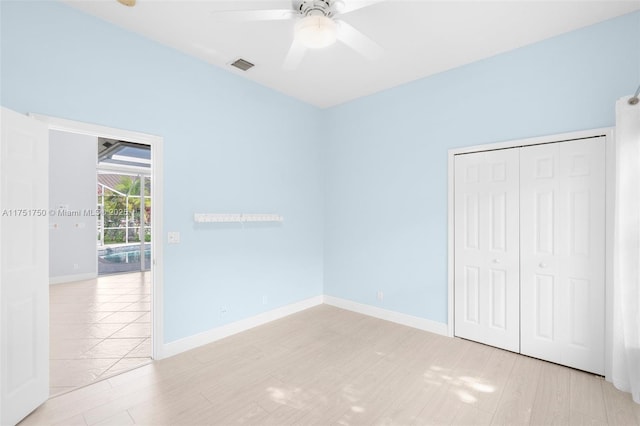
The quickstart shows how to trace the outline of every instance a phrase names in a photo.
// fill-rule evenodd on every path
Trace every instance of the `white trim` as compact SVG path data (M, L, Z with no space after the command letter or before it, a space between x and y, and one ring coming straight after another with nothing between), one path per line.
M164 337L164 313L163 272L164 268L163 251L164 235L163 216L163 199L164 185L163 162L164 155L163 146L163 139L159 137L159 142L152 145L152 173L151 196L155 207L151 216L152 247L153 259L151 259L152 285L152 359L163 359Z
M606 177L605 189L606 193L605 210L606 225L605 236L605 255L606 259L605 264L605 377L607 381L612 381L613 345L613 298L614 272L613 268L614 262L613 254L614 250L614 233L616 178L615 128L612 128L609 134L606 135L605 151Z
M151 176L151 170L148 168L142 168L123 165L111 164L98 163L96 168L98 172L105 172L115 174L138 175Z
M71 282L88 280L95 279L98 275L94 272L90 273L78 274L71 275L59 276L49 278L49 284L52 285Z
M605 214L606 220L605 279L605 377L610 377L611 347L612 317L613 313L611 304L613 280L612 281L613 249L612 241L613 235L614 200L615 188L615 162L614 127L601 128L516 140L452 149L448 150L448 304L448 335L453 337L454 329L454 266L454 156L459 154L552 143L603 136L605 140L606 158L606 209Z
M448 184L447 217L447 232L448 236L447 253L447 280L448 284L447 297L447 334L450 338L454 336L454 294L453 290L454 286L454 216L454 177L455 171L454 154L449 149L448 158Z
M323 303L323 296L316 296L269 311L241 320L228 324L194 335L168 343L163 345L162 354L162 358L170 357L189 350L205 345L230 336L270 322L313 307Z
M120 129L112 128L94 124L80 122L37 114L31 113L27 115L46 123L49 129L133 142L144 144L151 146L152 156L152 163L151 174L153 182L151 196L156 207L151 218L152 236L152 306L152 359L161 359L163 344L163 240L163 137Z
M28 115L41 121L46 122L50 130L58 130L68 132L95 136L113 139L125 140L131 142L136 142L148 145L152 145L163 138L159 136L143 133L122 129L113 128L91 123L86 123L39 114L33 113L29 113Z
M519 147L560 142L564 142L574 140L602 136L611 137L613 128L599 128L595 129L572 132L529 138L492 143L480 145L476 145L467 147L455 148L448 150L449 156L461 154ZM454 176L450 175L451 179Z
M396 323L437 334L446 336L448 335L447 324L437 322L394 311L386 310L381 308L352 301L331 296L324 296L324 303L333 306L384 320Z

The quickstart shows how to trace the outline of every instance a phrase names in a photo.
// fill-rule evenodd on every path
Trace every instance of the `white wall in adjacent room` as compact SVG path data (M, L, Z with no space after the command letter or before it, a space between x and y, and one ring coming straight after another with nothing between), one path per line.
M49 174L50 178L49 197L49 226L50 282L55 283L85 279L97 275L97 217L88 213L95 212L97 206L96 183L97 137L54 131L50 131L49 139L50 143L50 163Z

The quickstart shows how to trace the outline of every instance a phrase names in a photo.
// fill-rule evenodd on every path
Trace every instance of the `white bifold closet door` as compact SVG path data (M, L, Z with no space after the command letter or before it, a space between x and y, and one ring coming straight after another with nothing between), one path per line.
M604 374L605 301L605 138L591 138L572 141L457 155L455 159L454 276L455 335L468 339L599 374Z
M519 229L518 205L519 201L519 153L517 149L507 149L460 155L455 156L455 268L454 272L455 316L455 335L461 337L513 351L519 352Z
M580 140L521 148L520 175L521 189L520 193L521 311L521 353L599 374L604 374L605 298L605 150L604 137Z

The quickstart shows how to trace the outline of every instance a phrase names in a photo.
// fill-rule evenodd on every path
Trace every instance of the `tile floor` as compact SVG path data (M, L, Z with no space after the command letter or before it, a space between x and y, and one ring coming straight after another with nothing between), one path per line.
M97 380L151 361L150 272L134 273L105 276L95 279L77 282L52 285L50 289L50 394L55 395L93 382Z

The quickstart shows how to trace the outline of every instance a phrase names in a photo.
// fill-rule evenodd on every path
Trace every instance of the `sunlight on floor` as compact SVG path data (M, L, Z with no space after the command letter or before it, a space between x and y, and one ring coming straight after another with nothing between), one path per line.
M302 408L305 404L305 400L311 398L300 388L285 389L274 387L268 387L267 391L269 394L271 400L276 403L282 405L286 405L293 408Z
M462 376L455 377L446 369L433 365L423 374L424 380L428 385L449 386L452 392L456 395L460 402L467 404L475 404L478 400L478 394L487 393L492 393L496 391L496 387L490 383L485 379L476 377Z
M469 387L477 391L485 393L491 393L496 391L495 386L489 385L491 384L481 383L481 379L466 377L463 376L459 378L461 382L465 383Z

